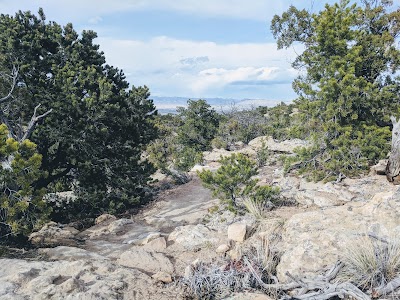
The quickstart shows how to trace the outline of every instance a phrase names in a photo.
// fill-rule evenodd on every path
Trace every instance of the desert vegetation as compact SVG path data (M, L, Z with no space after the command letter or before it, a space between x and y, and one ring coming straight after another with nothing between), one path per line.
M10 256L11 246L46 248L46 266L32 267L17 276L21 290L28 275L32 277L53 267L53 257L74 261L68 254L79 248L78 259L93 259L94 266L81 265L88 273L99 272L87 283L80 272L56 276L49 285L62 285L72 279L71 290L97 292L93 281L113 278L103 283L117 300L129 284L121 283L124 276L149 288L150 279L156 281L160 288L176 288L190 299L221 299L244 290L263 294L276 299L378 299L399 297L400 277L400 245L397 226L399 193L390 189L398 180L399 85L400 52L397 45L400 29L400 13L389 0L341 0L314 13L291 6L286 12L273 18L271 28L279 49L300 45L304 51L298 55L292 65L300 74L292 85L299 97L289 104L283 102L275 106L220 111L203 100L187 100L187 106L177 108L176 114L159 115L146 86L130 86L122 70L107 63L104 54L94 42L97 34L89 29L78 35L72 24L62 25L47 20L42 9L37 14L19 11L13 16L0 14L0 247L0 255ZM386 167L377 171L371 167L387 157L390 150L392 154ZM189 203L170 204L170 195ZM379 173L387 175L390 183L375 177ZM203 195L188 190L190 184ZM47 296L59 295L53 289ZM62 238L52 239L55 231ZM207 203L198 203L197 199L207 199ZM308 266L296 265L299 260Z

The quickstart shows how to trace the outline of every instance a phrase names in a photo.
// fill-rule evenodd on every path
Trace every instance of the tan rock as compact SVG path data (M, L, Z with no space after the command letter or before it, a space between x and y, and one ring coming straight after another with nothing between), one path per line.
M110 214L103 214L101 215L95 219L95 223L96 225L102 223L106 221L112 221L117 219L116 217Z
M171 275L165 272L158 272L153 275L152 276L153 279L160 282L166 283L170 283L172 282L172 278Z
M167 247L166 239L164 237L161 237L157 238L144 245L144 246L146 249L150 249L156 251L160 251L166 249Z
M135 269L120 268L112 262L108 261L87 260L67 261L29 261L18 259L0 259L0 299L14 299L18 300L27 299L99 299L99 294L104 299L116 300L119 299L134 299L133 295L139 295L141 299L150 299L152 300L161 299L154 296L162 287L155 287L151 278L147 275ZM164 295L166 299L173 299L178 298L168 293Z
M244 242L244 241L246 238L247 227L246 224L242 223L233 223L235 224L231 224L228 228L228 239L233 240L239 242Z
M176 227L174 231L168 236L168 241L173 241L181 245L188 250L192 250L204 247L204 245L216 243L218 240L213 236L213 232L206 226L201 224L193 225L180 226Z
M229 251L230 250L230 246L227 244L223 244L219 246L216 250L217 253L225 253Z
M324 208L343 205L346 203L352 202L365 201L371 199L375 194L380 192L383 190L395 190L395 187L388 182L385 177L377 175L365 177L361 180L348 178L339 183L308 182L306 179L293 176L281 176L274 178L273 183L279 187L284 198L296 200L300 204L307 207L316 206Z
M333 265L347 249L348 244L363 235L370 232L380 235L385 235L400 233L400 227L398 221L400 217L400 196L392 191L376 194L375 198L363 203L348 203L339 207L335 207L303 213L297 214L286 222L284 232L282 237L283 241L280 247L283 254L277 269L278 277L281 282L287 280L285 273L288 272L295 276L311 275Z
M225 300L272 300L274 299L268 296L269 295L254 293L237 293L235 294L230 296L226 298L223 299Z
M375 165L370 168L370 175L386 175L386 168L388 161L386 158L385 160L381 160Z
M188 279L193 276L193 266L189 265L185 267L184 276L185 279Z
M134 268L147 272L156 273L160 271L168 273L173 273L174 268L171 262L164 254L144 249L142 247L134 246L129 250L121 254L117 262L119 264L123 266Z
M40 247L47 246L52 247L62 245L69 246L73 246L77 245L77 240L76 235L80 233L77 229L52 222L46 224L37 232L30 234L29 239L33 244Z
M248 144L249 146L256 150L257 150L261 149L262 145L263 141L264 142L266 147L271 151L275 152L290 153L294 153L294 149L298 147L304 147L308 146L308 142L303 140L298 139L286 140L281 142L277 142L270 136L261 136L251 140Z
M143 245L145 245L154 240L159 238L161 235L162 234L158 232L154 232L149 234L143 239L144 240L140 243Z

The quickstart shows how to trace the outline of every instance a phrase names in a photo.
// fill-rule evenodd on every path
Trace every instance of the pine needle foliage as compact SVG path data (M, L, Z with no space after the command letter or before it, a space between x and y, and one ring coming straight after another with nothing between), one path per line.
M390 114L399 115L399 79L396 74L400 66L400 52L395 45L399 32L400 12L392 8L393 1L379 0L365 0L360 3L353 3L348 0L342 0L332 5L327 4L322 11L312 14L305 10L299 10L293 6L281 15L273 18L271 29L276 39L279 49L298 44L304 45L304 51L293 62L293 67L301 71L299 76L293 83L293 88L299 95L296 102L303 125L314 137L315 145L308 149L298 151L299 160L308 161L301 166L315 179L338 178L360 174L379 159L385 157L389 150L390 128Z

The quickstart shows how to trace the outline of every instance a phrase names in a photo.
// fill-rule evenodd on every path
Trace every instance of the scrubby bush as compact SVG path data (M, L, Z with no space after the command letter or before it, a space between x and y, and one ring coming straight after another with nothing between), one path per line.
M262 140L261 147L261 148L257 150L256 157L256 159L258 167L262 167L266 164L269 157L269 151L267 146L265 140Z
M351 282L362 290L370 292L380 288L386 287L389 282L399 277L400 273L400 241L398 237L393 236L389 239L385 239L378 237L367 237L361 238L348 244L342 259L344 266L339 274L338 279L343 282Z
M182 178L187 178L184 173L191 169L195 164L202 163L203 159L202 151L210 150L211 146L211 141L215 136L218 126L220 118L219 114L204 100L188 100L188 108L180 107L177 110L178 114L174 115L158 116L155 121L155 125L159 131L159 137L147 147L147 151L148 157L155 167L165 174L175 178L177 182L183 183Z
M18 142L12 138L8 138L8 131L6 125L2 124L0 127L0 158L1 162L0 171L0 188L2 192L0 195L0 240L9 235L26 235L34 229L39 228L48 218L50 212L49 208L43 199L44 193L44 189L38 190L34 190L34 183L42 174L40 168L42 156L36 152L36 145L28 140Z
M205 186L213 191L214 196L219 197L223 202L227 203L229 208L236 210L240 205L239 200L246 198L264 202L277 200L276 196L279 192L277 188L266 186L257 186L258 180L253 177L259 174L255 162L244 155L245 154L238 153L225 157L221 157L220 162L221 166L215 173L209 170L205 170L197 173Z
M177 130L177 142L183 146L195 149L197 151L203 151L210 150L212 140L215 136L217 132L220 120L219 114L204 100L188 100L188 108L180 107L177 108L178 116L180 117L181 123Z
M369 0L358 2L344 0L331 5L327 5L320 12L312 13L292 6L280 16L274 16L271 27L272 32L277 39L278 49L287 48L296 43L304 45L304 50L291 65L296 69L303 71L293 83L294 89L300 97L295 100L299 117L307 131L318 137L312 140L315 144L309 149L301 150L298 157L303 163L301 167L315 179L332 178L339 180L345 176L352 176L364 172L369 165L386 156L388 150L390 114L399 114L399 78L397 74L400 67L400 52L395 41L400 32L400 14L392 7L393 1Z
M244 110L240 111L234 108L232 110L223 114L217 133L213 142L213 146L217 148L224 148L228 150L233 150L235 143L242 142L246 144L253 139L266 134L266 119L260 111L256 109Z

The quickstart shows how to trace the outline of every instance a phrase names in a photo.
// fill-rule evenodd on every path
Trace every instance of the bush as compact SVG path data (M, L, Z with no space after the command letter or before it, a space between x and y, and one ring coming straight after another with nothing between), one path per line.
M394 236L389 240L378 238L362 238L347 246L343 259L344 266L339 275L339 279L344 282L349 281L360 288L365 291L372 291L377 288L385 286L392 280L396 278L400 275L400 239Z
M217 148L224 148L228 150L233 150L232 148L236 142L242 142L246 144L253 139L266 134L266 119L260 111L255 109L240 111L233 109L232 111L224 114L220 123L217 134L212 144Z
M41 155L37 153L35 144L28 140L20 142L8 137L8 129L3 123L0 127L0 158L1 162L0 175L0 187L2 192L0 195L0 237L8 236L25 235L29 234L32 230L37 229L47 221L50 210L43 199L44 190L34 190L34 183L42 174L39 169L41 164Z
M256 163L243 154L239 153L220 158L221 167L214 173L209 170L205 170L197 173L205 186L213 191L214 196L219 197L222 201L226 202L231 209L235 210L240 206L239 199L242 200L246 197L263 202L270 200L275 201L278 193L278 189L267 186L257 186L258 179L252 178L258 174Z
M181 119L181 123L177 130L177 142L183 145L183 146L192 148L198 151L206 151L211 149L211 140L215 137L219 125L220 117L218 113L204 100L188 100L188 108L180 107L177 108L178 115Z
M261 148L257 151L256 155L256 159L258 167L262 167L266 165L269 155L269 151L267 146L264 140L263 139L261 146Z

